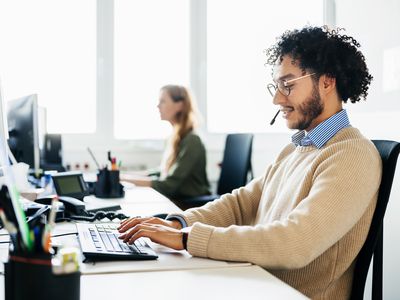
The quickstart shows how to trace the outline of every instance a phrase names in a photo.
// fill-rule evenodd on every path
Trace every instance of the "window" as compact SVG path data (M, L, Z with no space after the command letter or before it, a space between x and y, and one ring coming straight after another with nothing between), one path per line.
M170 127L160 120L157 107L160 87L167 84L174 84L189 85L189 1L173 0L155 0L141 1L119 0L115 1L114 56L114 136L119 139L150 139L165 138Z
M112 139L154 139L165 138L170 129L170 125L160 121L157 107L159 88L166 84L179 84L196 87L196 97L206 118L209 131L214 132L251 131L258 132L285 129L283 122L277 122L272 128L267 125L276 111L265 86L271 81L270 71L264 66L265 56L263 50L273 43L276 36L288 28L299 27L307 23L318 25L322 24L323 1L311 0L307 1L307 13L298 13L304 10L304 3L292 0L286 1L284 5L263 0L223 0L202 2L183 0L154 0L142 1L120 0L110 2L106 0L66 1L42 0L0 1L0 35L2 39L0 50L0 71L6 100L37 93L40 105L47 107L48 131L64 133L96 133L96 117L100 118L97 135L110 129L106 136ZM106 117L114 120L114 124L104 125L101 119ZM206 51L198 45L199 41L207 46ZM96 106L96 79L98 93ZM95 67L99 58L99 69ZM207 76L204 71L207 62ZM97 42L96 31L100 34ZM107 72L107 77L101 72Z
M81 0L58 1L50 0L14 0L0 2L0 34L1 38L0 57L0 75L2 79L5 99L8 100L31 94L38 94L39 105L47 107L47 128L49 132L70 133L79 133L94 132L96 127L96 0Z
M267 85L271 80L271 69L265 66L266 58L264 50L274 43L276 37L288 29L302 27L307 24L320 26L323 22L323 1L317 0L307 1L307 12L304 13L304 2L293 0L285 1L285 3L260 0L220 0L207 2L207 118L208 130L212 132L251 132L282 131L287 130L283 122L276 122L274 126L270 127L269 122L277 111L267 90ZM225 16L221 22L221 15Z

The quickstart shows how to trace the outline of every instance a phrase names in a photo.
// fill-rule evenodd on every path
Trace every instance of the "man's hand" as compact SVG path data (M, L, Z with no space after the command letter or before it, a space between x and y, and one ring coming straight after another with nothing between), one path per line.
M123 233L137 225L142 223L153 224L163 225L169 227L177 229L181 229L183 227L182 226L180 222L176 220L172 220L170 221L155 217L133 217L135 218L131 218L123 220L118 228L119 232Z
M149 237L152 241L168 247L172 248L176 250L183 250L182 235L180 222L176 221L169 221L158 218L152 217L147 218L133 218L122 221L118 231L123 234L118 237L125 242L131 244L137 239L141 237Z

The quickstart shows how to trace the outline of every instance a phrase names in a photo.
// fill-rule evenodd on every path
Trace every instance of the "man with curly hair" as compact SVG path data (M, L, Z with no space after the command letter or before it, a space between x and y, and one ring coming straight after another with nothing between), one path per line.
M350 295L355 259L366 238L376 204L381 175L381 159L373 144L351 125L342 104L349 100L354 103L367 96L368 87L372 79L356 40L340 33L340 29L331 31L324 27L306 27L300 30L286 31L274 45L267 50L267 63L273 65L273 82L267 86L289 128L298 130L292 137L292 142L285 147L261 177L256 178L244 187L237 189L202 207L191 209L179 214L170 214L166 220L155 218L133 218L122 222L120 228L121 238L130 243L142 236L175 249L187 249L191 255L223 260L251 262L264 268L309 297L315 299L348 299Z

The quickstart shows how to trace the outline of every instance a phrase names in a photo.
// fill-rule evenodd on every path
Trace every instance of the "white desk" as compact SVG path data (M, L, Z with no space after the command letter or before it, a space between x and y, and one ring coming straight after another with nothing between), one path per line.
M285 299L298 300L307 299L304 295L282 282L258 266L250 266L246 267L214 269L175 271L130 273L118 274L88 275L81 276L80 300L115 299L189 299L193 300L216 299ZM4 300L4 280L0 276L0 300Z
M159 256L159 260L149 261L99 262L95 264L83 264L81 280L81 299L113 299L145 296L151 299L158 299L158 297L188 297L192 299L221 299L265 298L288 299L305 299L305 297L258 266L253 266L248 263L230 263L222 261L193 257L185 251L175 251L159 245L154 244L155 249ZM110 201L120 204L124 211L131 215L149 215L162 212L181 211L165 197L150 188L136 188L127 191L125 199L109 199L100 201ZM58 225L54 233L75 232L74 223ZM55 238L59 242L65 241L77 245L77 239L74 235ZM7 256L7 247L0 247L0 252L3 259ZM0 279L0 300L3 299L4 282Z
M81 277L81 300L106 299L192 299L190 300L218 299L308 299L297 291L287 285L258 266L248 266L246 267L176 271L131 273L123 274L101 275L89 275Z
M101 199L91 196L85 197L84 202L93 204L97 203L108 204L116 204L121 206L123 212L131 216L135 216L139 215L144 216L160 213L181 212L180 208L178 207L172 202L167 198L153 189L145 187L134 187L136 188L126 189L125 192L125 197L117 199Z

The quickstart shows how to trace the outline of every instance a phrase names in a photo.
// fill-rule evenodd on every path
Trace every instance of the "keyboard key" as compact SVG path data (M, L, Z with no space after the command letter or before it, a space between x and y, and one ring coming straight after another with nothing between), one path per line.
M112 243L111 243L107 234L103 232L101 232L99 233L102 240L107 251L114 251L114 247L112 245Z
M122 252L122 247L121 249L120 245L118 241L118 238L113 235L115 234L108 234L108 236L113 246L115 251L118 252Z
M112 224L109 224L109 228L112 230L117 230L117 229L119 226L119 224L114 224L116 225Z
M146 247L147 245L145 241L143 240L145 239L140 238L136 240L138 242L134 244L138 245L136 246L141 246Z
M96 227L98 232L104 232L104 229L102 225L98 225L97 223Z
M132 250L131 251L138 253L141 253L140 249L134 244L129 245L128 243L128 247Z
M94 242L94 244L97 249L98 250L102 250L103 247L101 242Z
M127 244L123 243L124 244L120 244L121 248L122 248L123 252L130 253L132 253L132 250Z

